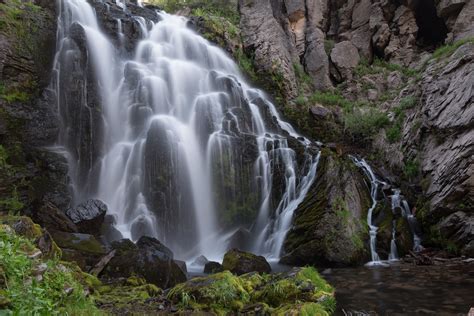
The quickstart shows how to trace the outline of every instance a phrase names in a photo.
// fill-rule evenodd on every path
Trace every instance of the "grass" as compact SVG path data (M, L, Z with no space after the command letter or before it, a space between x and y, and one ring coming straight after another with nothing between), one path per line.
M406 96L400 100L399 106L394 109L395 119L393 125L389 127L386 131L386 135L389 142L394 143L400 140L402 136L403 122L405 118L405 111L414 107L415 107L418 101L416 97L412 96Z
M390 63L384 60L379 58L375 58L372 64L369 63L367 59L362 59L355 69L355 73L358 77L362 77L366 75L375 74L385 71L397 71L408 77L415 77L419 74L418 70L396 64Z
M2 294L9 302L8 310L14 315L77 315L84 314L92 315L98 312L92 301L84 293L84 288L74 277L73 273L56 259L44 261L40 259L31 259L28 255L36 251L31 241L15 234L8 226L2 225L0 229L0 264L5 280L5 287ZM44 266L45 271L42 275L42 280L35 277L40 266Z
M442 46L435 50L431 58L437 60L438 60L443 57L446 57L451 55L460 47L465 44L470 43L474 43L474 38L466 38L468 39L464 39L454 42L454 43Z
M328 91L326 92L317 92L313 94L309 97L309 101L312 103L319 103L326 106L338 106L342 108L347 111L347 110L351 110L353 108L353 104L336 91L334 92Z

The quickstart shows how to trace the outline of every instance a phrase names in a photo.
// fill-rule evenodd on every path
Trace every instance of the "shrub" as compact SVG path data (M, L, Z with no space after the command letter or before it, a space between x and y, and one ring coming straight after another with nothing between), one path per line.
M322 105L331 106L338 106L342 108L347 111L352 109L353 106L352 103L345 98L337 92L334 92L329 91L325 92L317 92L310 96L309 98L310 102L315 103L321 103Z
M438 60L443 57L446 57L451 55L460 47L465 44L470 43L474 43L474 38L466 38L468 39L464 39L454 42L454 43L442 46L435 50L431 58L434 59Z
M357 108L352 111L344 113L344 120L345 130L355 138L362 138L362 140L366 140L371 138L378 130L388 125L389 124L389 120L386 114L376 109L371 108L361 109Z
M390 143L394 143L400 140L401 138L401 129L400 125L396 124L395 125L387 129L386 132L387 139L388 139Z
M405 163L404 171L403 171L405 176L409 179L411 179L415 177L419 174L419 164L418 160L414 159L410 160Z

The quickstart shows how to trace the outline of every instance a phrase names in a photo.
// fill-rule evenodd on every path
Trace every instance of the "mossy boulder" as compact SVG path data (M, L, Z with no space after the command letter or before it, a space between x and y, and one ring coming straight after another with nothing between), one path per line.
M358 264L368 260L368 228L366 219L371 200L369 192L363 176L349 158L340 156L326 148L322 150L316 180L305 198L295 211L293 226L287 235L283 247L284 253L281 261L286 264L293 265L342 266Z
M209 276L195 278L176 286L170 290L167 297L172 303L177 305L180 310L199 312L212 312L222 316L230 313L243 314L296 315L300 315L308 311L319 311L321 315L328 315L335 311L334 289L322 279L314 268L307 268L297 268L285 273L261 275L257 273L250 273L238 276L226 271ZM307 315L320 315L308 313Z
M106 278L116 278L136 276L143 278L148 282L156 285L162 288L170 288L178 283L186 281L187 277L183 270L173 261L173 252L154 238L142 236L136 244L127 239L120 240L112 243L112 247L116 252L115 256L109 262L100 275Z
M223 267L220 263L211 261L209 262L207 262L204 266L204 271L202 271L206 274L211 274L221 272L223 271Z
M69 208L66 212L66 214L73 222L78 228L79 232L84 233L95 235L99 235L101 232L102 225L104 221L105 215L108 209L106 204L99 200L90 199L84 202L73 208Z
M271 267L263 256L258 256L248 252L241 251L237 249L232 249L225 254L222 266L224 270L227 270L237 275L240 275L251 272L266 273L271 273Z
M0 222L9 226L19 235L34 241L34 243L46 258L50 258L61 257L61 250L53 240L49 232L44 229L40 226L32 221L31 218L24 216L0 216Z

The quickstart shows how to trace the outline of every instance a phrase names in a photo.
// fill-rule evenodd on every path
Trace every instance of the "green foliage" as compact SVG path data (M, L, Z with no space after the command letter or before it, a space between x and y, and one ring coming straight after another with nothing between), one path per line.
M313 103L319 103L323 105L330 106L338 106L344 109L345 110L351 110L353 106L352 103L345 98L337 91L329 91L325 92L316 92L309 97L310 102Z
M335 42L333 40L329 40L327 38L324 42L324 46L326 54L329 55L330 55L331 52L335 45Z
M386 126L390 123L390 122L386 114L377 109L373 108L366 108L362 109L356 108L351 111L344 114L344 122L345 130L355 138L360 138L364 140L370 139L377 131Z
M256 74L252 59L247 56L243 51L242 49L238 49L235 54L234 56L241 70L250 77L251 80L256 81L258 80L257 74Z
M382 72L391 71L397 71L408 77L414 77L419 74L418 70L406 67L396 64L390 63L382 59L376 58L371 65L367 59L362 59L355 69L355 74L360 77L371 74L377 74Z
M395 124L387 129L386 132L387 139L388 139L390 143L394 143L400 140L402 135L401 134L401 127L399 124Z
M0 201L0 207L7 210L11 215L17 215L20 210L24 208L24 204L20 201L19 195L15 186L11 194L11 197L1 200Z
M419 163L417 159L411 159L413 160L408 160L405 164L405 166L403 172L405 176L409 179L413 179L415 177L419 174Z
M0 3L0 31L10 35L18 39L17 48L21 52L25 49L29 54L35 49L34 39L35 33L37 29L36 22L29 14L32 13L36 13L40 12L41 8L33 3L19 0L6 0L2 3Z
M9 165L7 162L7 161L9 157L7 150L2 146L4 145L0 145L0 170L3 169L5 169L9 167Z
M474 43L474 38L466 38L468 39L464 39L454 42L454 43L442 46L435 50L433 54L432 55L432 59L434 59L438 60L443 57L446 57L451 55L460 47L465 44L470 43Z
M323 316L333 313L335 309L334 289L323 279L319 275L315 268L308 267L299 270L295 275L280 274L262 275L251 273L236 277L227 271L205 277L191 279L185 283L176 285L168 294L168 299L179 304L180 308L197 311L211 311L219 315L228 315L232 313L238 313L245 305L258 304L265 309L265 314L284 314L290 311L311 315L312 311L319 310ZM315 306L305 306L313 303Z
M13 91L6 93L0 94L0 98L4 99L7 103L20 102L24 102L28 101L30 97L29 96L26 92L22 91L14 90Z
M394 109L395 119L393 125L386 130L386 135L389 142L394 143L400 140L402 136L403 122L405 118L405 110L413 108L417 103L417 98L413 96L406 96L400 100L399 106Z
M8 226L2 225L0 229L0 265L4 272L6 284L6 296L10 301L10 310L16 315L41 315L74 314L87 313L93 316L97 311L92 301L85 296L83 287L74 277L72 272L55 259L44 262L39 259L32 259L27 255L36 251L30 240L17 236ZM42 274L42 280L35 277L41 264L45 264L46 271Z

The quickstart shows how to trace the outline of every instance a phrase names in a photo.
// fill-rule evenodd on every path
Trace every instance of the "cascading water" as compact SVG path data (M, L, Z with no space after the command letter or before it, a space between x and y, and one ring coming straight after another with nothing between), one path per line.
M416 219L412 213L412 212L407 201L401 197L401 191L398 189L393 190L394 194L392 196L392 209L394 210L398 208L401 212L402 217L406 219L411 233L413 237L413 250L416 252L423 250L423 246L421 244L421 238L418 236L417 231L418 225Z
M377 205L377 195L379 183L380 184L384 185L385 183L377 179L371 167L367 163L364 159L359 159L352 156L350 157L359 168L361 168L370 181L371 183L371 187L370 191L371 195L372 203L368 211L367 218L367 224L368 222L370 240L371 260L367 265L376 265L381 263L380 258L376 250L377 237L377 233L378 227L373 225L372 214Z
M55 65L55 86L62 126L59 142L68 152L70 175L76 203L89 198L98 198L106 202L119 230L124 237L136 240L143 235L155 236L184 258L202 254L210 258L220 258L225 250L229 231L240 225L253 225L252 233L257 236L254 248L256 252L277 258L285 236L291 225L294 210L304 197L315 178L319 154L310 143L295 132L291 126L281 120L273 105L260 90L251 88L244 80L236 65L223 51L212 45L188 28L186 19L158 12L158 24L140 17L132 17L143 36L136 46L133 58L125 57L102 32L92 7L86 0L60 0L58 47ZM124 39L122 21L117 19L118 45L123 46ZM97 0L98 4L126 8L122 1L105 3Z

